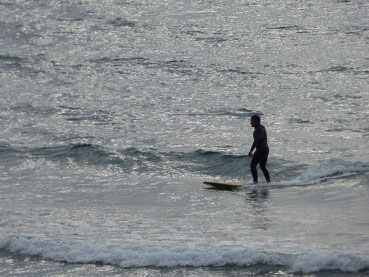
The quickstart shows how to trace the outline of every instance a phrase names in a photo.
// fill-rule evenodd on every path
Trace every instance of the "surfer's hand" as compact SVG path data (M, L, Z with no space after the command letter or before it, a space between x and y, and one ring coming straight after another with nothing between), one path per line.
M253 151L249 151L248 156L249 157L251 157L253 155Z

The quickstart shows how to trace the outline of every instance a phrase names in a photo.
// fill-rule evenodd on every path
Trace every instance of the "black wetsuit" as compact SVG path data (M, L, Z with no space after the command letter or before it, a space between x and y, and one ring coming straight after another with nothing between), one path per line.
M253 144L250 150L253 151L256 147L256 150L254 154L250 165L253 178L254 182L258 182L258 175L256 167L258 163L260 163L260 167L268 183L269 181L270 183L270 176L268 170L266 169L266 165L269 152L269 149L267 141L267 133L264 126L259 124L260 125L256 126L253 134L254 140Z

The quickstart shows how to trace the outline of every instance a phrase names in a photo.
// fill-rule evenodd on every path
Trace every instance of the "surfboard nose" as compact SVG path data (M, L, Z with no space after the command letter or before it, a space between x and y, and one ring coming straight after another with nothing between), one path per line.
M235 190L243 187L245 185L235 184L226 183L214 182L204 181L203 183L207 185L211 186L216 189L223 190Z

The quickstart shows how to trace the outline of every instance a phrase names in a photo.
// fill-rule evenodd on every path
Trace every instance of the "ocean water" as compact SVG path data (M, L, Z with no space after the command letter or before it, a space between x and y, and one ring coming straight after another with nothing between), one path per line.
M369 5L368 1L314 0L307 1L197 0L98 0L84 1L76 0L26 1L0 1L0 276L369 276L369 47ZM214 190L204 185L203 180L250 184L252 179L247 154L252 142L252 129L248 122L252 114L259 114L268 132L270 151L268 167L274 182L266 186L261 175L261 185L233 191Z

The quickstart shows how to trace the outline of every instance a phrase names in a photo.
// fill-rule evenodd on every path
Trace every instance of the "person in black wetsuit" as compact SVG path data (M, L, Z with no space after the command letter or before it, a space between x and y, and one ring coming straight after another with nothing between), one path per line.
M266 130L264 126L260 124L260 117L257 115L253 115L251 118L251 126L255 128L253 133L254 141L248 155L250 158L252 155L252 160L250 165L251 171L253 178L254 184L258 184L258 174L256 166L260 163L260 167L264 175L267 182L270 183L270 176L268 171L266 168L267 160L269 153L269 149L267 141L267 134ZM256 147L256 151L253 155L253 152Z

